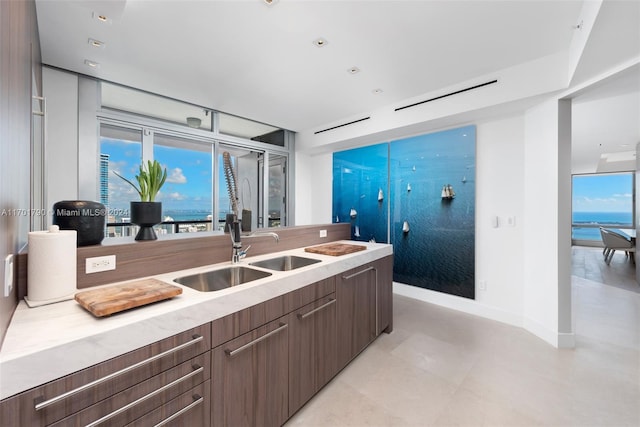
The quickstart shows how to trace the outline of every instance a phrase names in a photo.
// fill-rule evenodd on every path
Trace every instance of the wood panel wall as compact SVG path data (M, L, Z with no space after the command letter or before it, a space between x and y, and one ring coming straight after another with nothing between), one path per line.
M26 244L30 221L30 167L32 90L34 94L41 94L41 58L35 4L34 0L17 0L13 1L0 1L0 213L0 260L4 260L7 255L19 253ZM0 290L0 344L3 339L18 301L16 287L7 298ZM0 266L0 277L4 277L4 262ZM33 75L37 86L32 88Z
M122 243L112 243L120 241L114 239L111 243L108 238L100 245L80 247L77 252L77 285L78 289L133 279L216 263L230 261L233 252L229 234L204 236L195 234L190 235L186 234L178 238L174 235L160 236L158 240L137 242L132 239ZM260 255L340 240L349 240L351 231L348 223L268 229L280 235L278 244L272 237L264 236L243 239L243 247L251 245L248 256ZM85 274L86 258L116 254L116 270L89 274ZM21 272L19 298L23 298L27 291L26 262L27 254L20 259L20 265L26 267ZM319 230L327 230L327 237L319 238Z

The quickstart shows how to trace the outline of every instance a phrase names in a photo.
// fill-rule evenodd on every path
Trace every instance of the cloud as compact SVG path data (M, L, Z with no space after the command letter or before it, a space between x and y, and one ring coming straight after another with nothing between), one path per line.
M185 177L181 168L175 168L170 171L170 172L167 178L166 182L171 183L179 184L183 184L187 183L187 178Z
M163 199L172 200L185 200L186 196L178 192L173 192L165 195L163 195Z

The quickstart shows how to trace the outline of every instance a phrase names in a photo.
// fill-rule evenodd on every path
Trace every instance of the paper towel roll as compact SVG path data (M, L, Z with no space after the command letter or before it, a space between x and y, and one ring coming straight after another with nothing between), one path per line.
M76 230L60 230L57 225L51 225L48 231L28 232L28 270L27 293L25 300L30 307L36 306L72 299L77 289L76 276Z

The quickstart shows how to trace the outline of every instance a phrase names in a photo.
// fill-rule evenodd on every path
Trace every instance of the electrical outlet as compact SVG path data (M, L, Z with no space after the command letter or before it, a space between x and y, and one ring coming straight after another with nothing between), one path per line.
M327 237L327 230L319 230L319 237Z
M479 290L484 291L488 290L487 289L487 282L484 280L480 280L479 283Z
M94 273L112 270L116 270L116 255L107 255L109 256L94 257L86 259L86 274Z
M7 297L9 296L13 288L14 271L13 258L13 254L9 254L5 259L4 268L4 296Z

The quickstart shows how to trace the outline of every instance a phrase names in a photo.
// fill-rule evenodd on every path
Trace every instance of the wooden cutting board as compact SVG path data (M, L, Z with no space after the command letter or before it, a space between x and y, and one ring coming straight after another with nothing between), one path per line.
M159 281L155 279L144 279L114 286L79 292L75 294L75 300L83 307L97 317L107 316L121 311L145 305L151 303L171 298L182 293L182 288Z
M338 243L330 243L325 245L309 247L305 248L305 252L316 253L326 255L335 256L339 256L365 250L367 246Z

